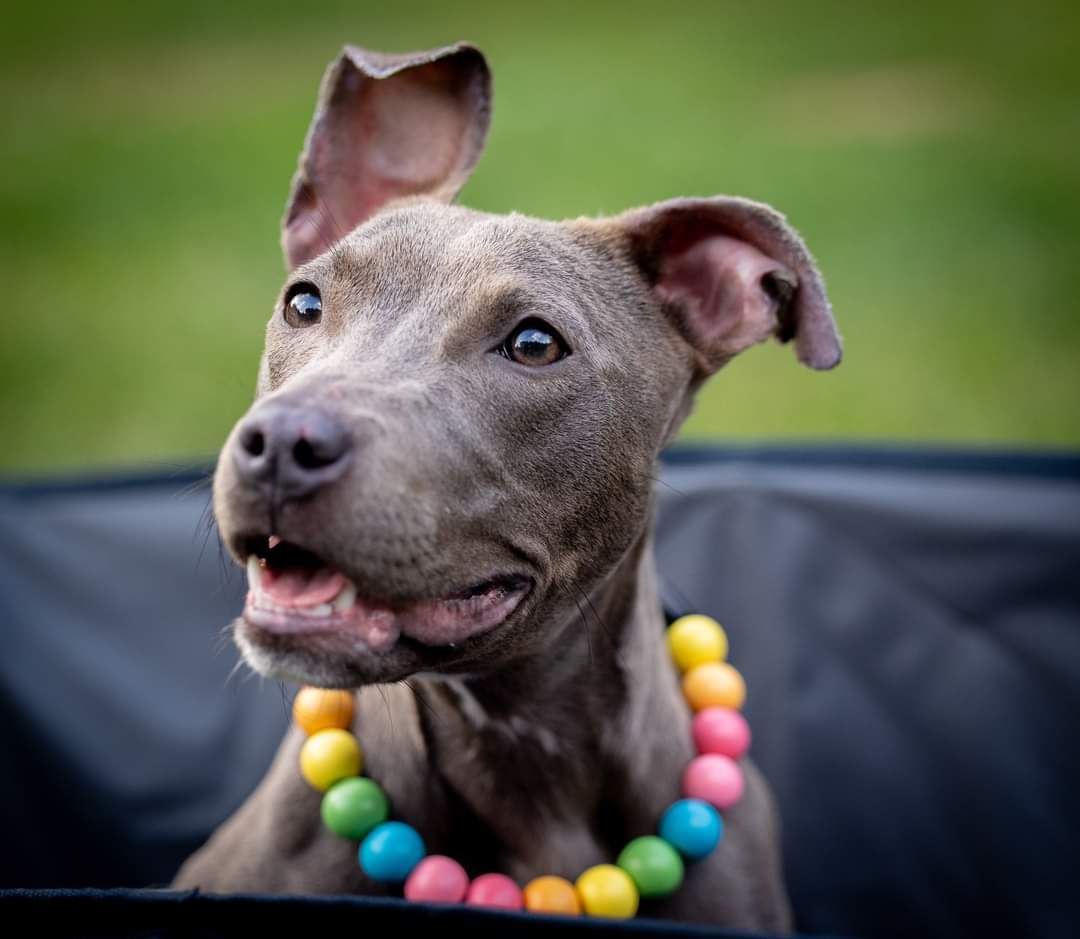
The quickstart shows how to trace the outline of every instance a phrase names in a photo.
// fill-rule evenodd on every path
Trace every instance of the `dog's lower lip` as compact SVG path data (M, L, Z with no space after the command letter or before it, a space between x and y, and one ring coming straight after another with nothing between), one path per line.
M517 575L507 575L488 579L476 583L472 586L456 593L451 594L443 598L447 601L456 600L468 600L497 589L511 591L524 588L530 585L530 579Z
M407 601L382 601L360 595L353 581L322 563L317 556L299 546L264 536L257 541L248 538L248 546L257 545L260 550L249 554L247 566L250 587L243 616L251 624L274 634L337 634L362 641L373 652L387 651L402 635L427 646L449 646L494 628L509 618L532 589L533 579L519 574L502 574L479 581L462 590L430 598Z

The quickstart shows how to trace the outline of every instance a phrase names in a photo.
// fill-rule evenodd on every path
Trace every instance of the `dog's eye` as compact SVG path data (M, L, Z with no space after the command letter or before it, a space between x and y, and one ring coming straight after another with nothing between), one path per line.
M533 366L544 366L552 364L568 355L569 350L560 335L548 324L538 318L530 318L517 326L498 350L505 357L524 365Z
M321 298L318 288L310 283L302 282L293 285L286 294L284 306L284 318L289 325L295 328L310 326L320 321L322 309Z

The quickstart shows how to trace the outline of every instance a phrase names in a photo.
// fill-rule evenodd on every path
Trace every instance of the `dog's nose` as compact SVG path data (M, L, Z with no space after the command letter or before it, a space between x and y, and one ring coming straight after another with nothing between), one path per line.
M301 498L339 478L347 466L352 442L341 422L321 410L280 401L268 401L255 407L241 425L233 447L233 462L242 480L266 490L278 499Z

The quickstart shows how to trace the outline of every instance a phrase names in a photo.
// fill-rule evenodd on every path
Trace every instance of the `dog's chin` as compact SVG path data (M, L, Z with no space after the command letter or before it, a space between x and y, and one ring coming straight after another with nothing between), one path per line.
M401 641L387 652L376 654L361 646L349 647L336 636L311 637L301 640L270 633L251 624L242 617L234 623L234 638L247 664L261 676L297 685L311 685L328 688L352 688L400 681L423 669L418 656Z
M271 537L265 549L249 554L247 563L249 584L244 610L234 627L236 640L249 664L262 675L288 681L330 687L351 687L399 680L421 671L453 671L484 639L512 618L532 591L533 579L521 574L497 574L442 595L392 600L361 596L354 582L307 550Z

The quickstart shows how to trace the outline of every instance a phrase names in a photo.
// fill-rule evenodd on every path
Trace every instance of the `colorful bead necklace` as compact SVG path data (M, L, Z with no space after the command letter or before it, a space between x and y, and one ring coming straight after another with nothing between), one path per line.
M724 833L720 813L740 800L745 782L737 762L750 745L750 730L740 712L747 692L741 675L725 661L729 642L717 621L701 614L679 617L667 630L667 643L673 662L682 673L683 694L695 714L691 730L698 754L685 768L682 778L683 797L662 814L657 834L634 838L620 853L616 863L591 866L573 882L553 875L537 877L521 888L509 876L489 872L471 880L460 863L441 855L427 855L423 839L415 829L401 821L390 821L388 799L377 782L362 776L363 754L359 743L349 730L353 722L354 692L305 687L297 694L293 708L294 721L309 735L300 752L301 775L323 794L321 813L325 825L339 836L360 842L358 862L366 875L379 883L404 884L404 896L410 901L467 904L484 907L543 913L628 918L636 914L640 897L661 897L674 893L683 881L684 863L702 859L714 849Z

